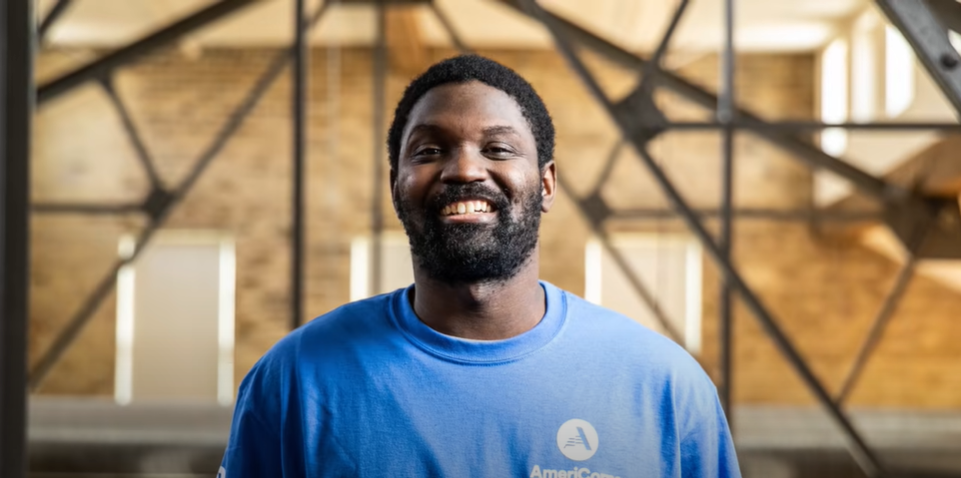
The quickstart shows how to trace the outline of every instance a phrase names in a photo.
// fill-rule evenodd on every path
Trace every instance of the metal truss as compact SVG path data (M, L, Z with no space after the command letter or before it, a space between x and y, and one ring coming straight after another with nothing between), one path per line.
M98 79L117 110L138 154L138 158L151 181L151 190L138 209L148 217L148 223L138 236L133 254L115 262L77 311L73 315L31 371L27 384L30 390L36 390L89 321L116 284L116 276L122 267L136 260L158 230L166 221L171 211L187 194L267 91L293 59L298 66L293 76L295 104L302 103L306 92L305 37L299 34L293 47L280 51L270 63L206 148L198 157L188 175L172 189L164 187L154 169L149 155L123 103L106 74L149 51L175 39L199 23L208 23L235 11L240 6L252 4L250 0L225 0L150 36L54 81L50 85L74 85L58 87L47 91L62 93L90 79ZM36 212L104 213L133 212L134 205L48 205L35 206ZM303 144L305 111L295 108L295 175L302 171L304 150L297 148L296 144ZM330 3L324 3L307 19L299 8L295 25L306 32L321 19ZM295 276L302 280L301 258L302 249L295 249L292 264ZM303 245L303 227L295 235L294 242ZM295 192L294 202L303 201L303 189ZM303 286L294 282L294 291ZM302 209L295 208L295 213L302 214ZM295 184L303 178L297 177Z
M961 128L957 123L870 123L768 122L736 106L733 84L733 0L726 0L726 33L720 97L715 95L662 68L660 64L689 1L681 0L653 56L645 60L538 6L533 0L498 0L545 24L560 52L618 126L623 139L612 150L598 180L585 197L577 196L562 174L558 184L572 196L580 212L633 287L669 335L680 341L680 336L651 293L610 240L605 227L608 221L678 218L685 222L721 271L724 279L721 294L721 396L730 419L731 345L731 292L736 292L849 441L852 455L869 477L890 476L841 408L905 291L920 258L961 257L961 216L956 199L932 196L880 179L824 152L797 133L831 127L878 130L938 130L957 133ZM734 218L814 222L883 220L909 250L909 258L890 291L839 392L832 398L753 290L744 282L730 256ZM224 0L38 88L37 100L40 105L93 79L99 82L117 111L152 187L142 204L35 204L33 212L98 214L145 213L150 220L138 238L134 256L117 261L40 360L29 377L29 388L36 389L113 288L118 270L135 259L271 85L293 58L293 143L292 328L300 324L303 287L304 226L303 221L307 64L307 33L331 3L325 3L308 19L304 10L304 0L295 0L295 40L292 48L277 55L195 163L190 175L175 187L166 187L158 176L149 153L110 78L113 71L149 52L257 1ZM733 204L733 132L747 130L786 150L809 167L832 171L881 204L880 212L829 212L818 210L734 209ZM647 150L647 142L668 130L716 130L722 133L723 177L721 207L716 210L693 210ZM947 30L961 27L961 8L953 0L877 1L907 38L953 104L961 111L961 59L947 41ZM654 209L613 210L601 195L621 149L629 143L673 205L673 211ZM427 4L458 50L469 51L444 13L430 0L341 0L346 4L373 4L377 10L377 38L374 51L374 137L383 137L387 61L385 9L393 5ZM618 102L608 97L576 53L575 43L644 75L637 88ZM372 206L372 290L380 289L384 155L379 146L374 152L374 192ZM717 114L714 122L671 122L656 105L652 95L657 88L666 88ZM704 217L719 217L722 226L719 238L712 238L703 224ZM45 33L71 1L61 0L43 22Z
M852 456L867 476L891 476L852 424L840 405L852 387L904 292L919 257L952 257L961 252L957 223L959 216L956 198L942 198L908 190L870 175L839 159L824 153L805 140L793 136L793 131L824 128L824 124L771 124L735 107L733 81L733 0L727 0L725 12L726 34L722 73L722 92L719 98L661 69L659 59L675 25L687 4L682 1L653 60L645 61L542 9L533 0L505 1L544 24L553 36L557 48L619 128L624 140L632 145L681 218L701 242L724 276L721 300L722 377L729 383L731 370L731 323L729 289L737 292L775 344L846 437ZM781 330L773 316L742 278L730 258L733 155L732 134L738 128L750 130L789 151L810 166L826 169L849 180L860 190L880 201L884 210L882 217L903 243L910 257L885 300L836 398L831 396L786 335ZM709 234L697 212L693 210L647 150L647 142L671 127L682 129L716 128L722 132L723 182L720 216L722 220L721 237L716 240ZM575 42L645 75L637 88L620 102L610 99L574 50ZM654 103L648 78L654 76L657 86L666 87L709 109L716 107L718 121L714 123L673 124L667 121ZM576 200L587 203L591 223L599 224L614 215L599 195L599 184L590 198ZM884 124L880 125L849 125L866 129L916 129L925 127L957 131L958 124ZM961 62L952 60L957 55L947 42L945 33L938 55L940 68L953 71ZM917 15L915 2L879 1L889 7L894 4ZM729 408L730 386L722 383L721 394ZM951 80L961 81L960 77L939 80L939 84L953 84ZM904 30L911 20L894 23ZM609 165L605 165L600 178L605 179ZM951 49L951 55L944 55L944 45ZM919 30L930 34L931 26ZM952 0L953 8L961 10Z

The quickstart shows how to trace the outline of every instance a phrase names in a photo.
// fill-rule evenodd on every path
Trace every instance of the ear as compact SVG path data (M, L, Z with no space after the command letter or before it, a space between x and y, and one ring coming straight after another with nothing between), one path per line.
M542 197L543 197L542 206L542 212L547 213L552 207L556 194L556 169L555 162L552 160L541 169Z
M397 176L396 170L394 167L390 167L389 178L390 191L392 203L396 212L397 206L396 184Z

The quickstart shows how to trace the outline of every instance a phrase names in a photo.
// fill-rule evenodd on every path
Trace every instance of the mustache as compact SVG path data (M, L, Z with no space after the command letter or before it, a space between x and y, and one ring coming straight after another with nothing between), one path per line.
M468 184L446 186L439 194L429 200L427 207L430 213L439 214L442 209L448 205L454 202L471 199L481 199L490 203L498 211L506 210L510 206L510 202L504 194L488 186L478 183L466 183Z

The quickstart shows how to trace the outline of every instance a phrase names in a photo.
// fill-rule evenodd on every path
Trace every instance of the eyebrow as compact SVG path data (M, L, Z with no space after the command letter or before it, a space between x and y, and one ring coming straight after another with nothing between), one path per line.
M483 132L487 135L510 134L519 135L518 131L514 128L510 126L494 126L483 129Z
M483 133L488 136L503 134L510 134L519 135L519 132L513 127L505 125L500 125L498 126L492 126L483 129ZM422 131L429 132L443 132L444 128L434 124L426 123L421 123L412 127L408 136L412 135L413 133Z

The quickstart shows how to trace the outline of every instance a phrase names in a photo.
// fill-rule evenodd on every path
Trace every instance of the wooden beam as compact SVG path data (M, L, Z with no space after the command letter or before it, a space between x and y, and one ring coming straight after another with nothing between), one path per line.
M428 67L429 59L429 53L421 34L418 17L420 6L412 5L400 5L387 7L386 32L389 62L392 70L409 77L413 77L420 74Z

